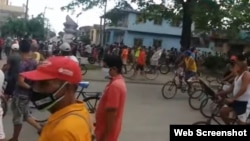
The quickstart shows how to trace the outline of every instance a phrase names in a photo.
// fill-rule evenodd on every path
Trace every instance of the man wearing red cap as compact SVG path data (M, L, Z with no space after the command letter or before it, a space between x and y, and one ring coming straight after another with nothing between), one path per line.
M47 140L56 141L91 141L91 128L88 110L87 110L82 102L76 101L75 97L75 93L78 87L78 83L82 80L81 71L78 64L69 58L59 56L61 57L51 57L44 61L38 66L36 70L28 72L22 73L21 75L28 79L33 81L32 92L30 98L31 101L35 106L38 110L47 110L51 112L51 116L49 118L47 123L44 127L42 131L40 136L39 141L49 141Z

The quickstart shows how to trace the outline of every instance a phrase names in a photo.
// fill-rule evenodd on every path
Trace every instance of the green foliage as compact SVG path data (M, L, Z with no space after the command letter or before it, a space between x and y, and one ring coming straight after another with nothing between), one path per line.
M10 19L1 27L1 32L3 36L12 36L23 37L26 35L30 35L34 38L41 40L44 40L45 38L45 33L49 32L50 35L54 35L56 33L51 32L49 29L45 28L44 27L44 19L42 14L41 14L36 17L28 20L22 18Z
M228 33L229 37L235 37L239 30L250 29L250 5L248 0L186 0L186 2L192 3L191 6L192 20L195 22L196 32L206 32L215 31L219 32ZM171 23L181 23L182 18L183 14L183 6L184 0L162 0L162 2L156 4L154 0L130 0L139 6L139 10L143 12L141 20L145 19L149 20L166 19ZM107 0L72 0L72 2L62 8L62 10L73 10L77 7L81 7L83 11L91 9L94 7L102 7ZM125 3L127 0L117 0L118 4Z
M221 71L225 69L226 68L227 60L226 62L225 58L218 56L210 56L206 58L205 59L203 65L207 70L214 71Z

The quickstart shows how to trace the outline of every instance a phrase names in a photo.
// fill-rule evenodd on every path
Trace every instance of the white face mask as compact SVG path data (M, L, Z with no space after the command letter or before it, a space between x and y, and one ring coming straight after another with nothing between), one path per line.
M109 68L102 68L102 71L105 78L106 78L110 77L109 70Z

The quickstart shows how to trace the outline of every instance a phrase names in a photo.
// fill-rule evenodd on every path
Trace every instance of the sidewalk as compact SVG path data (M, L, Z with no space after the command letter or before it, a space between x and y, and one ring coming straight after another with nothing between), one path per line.
M137 75L139 76L134 80L129 79L125 78L126 82L129 83L146 84L158 85L162 85L173 78L172 74L165 75L159 74L159 75L155 80L151 80L143 79L142 76ZM83 76L83 80L88 81L93 81L108 82L108 80L104 78L104 74L103 74L102 70L89 70L86 75Z

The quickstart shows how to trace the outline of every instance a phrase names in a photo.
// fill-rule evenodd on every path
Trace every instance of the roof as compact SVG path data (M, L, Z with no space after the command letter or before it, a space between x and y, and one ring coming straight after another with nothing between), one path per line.
M123 14L129 13L133 13L137 14L141 12L138 11L133 9L124 9L114 8L112 9L107 12L105 12L107 13L103 15L99 18L104 18L106 16L107 17L112 13L117 13L121 14L125 13Z

